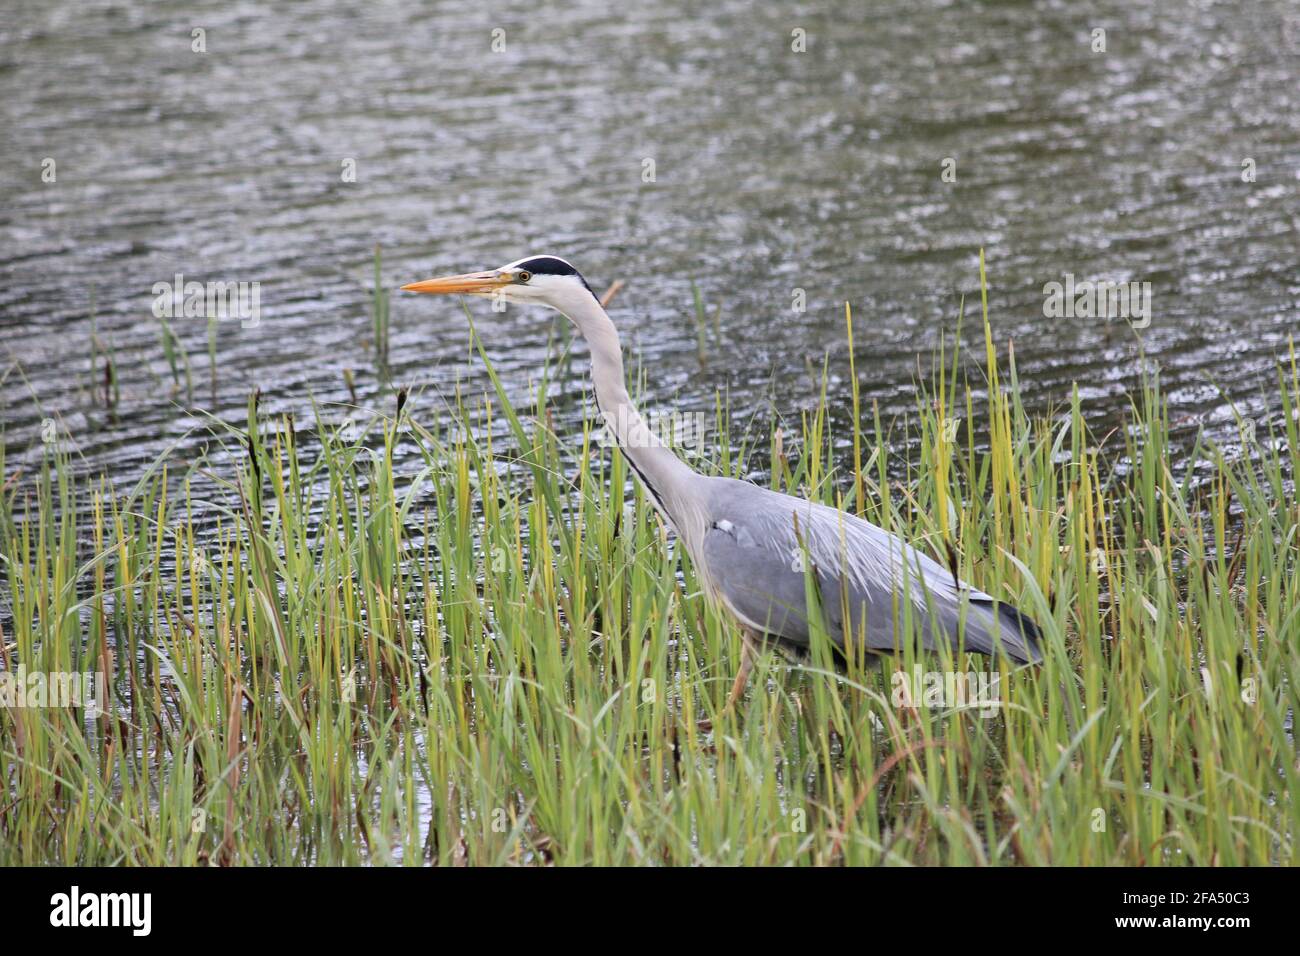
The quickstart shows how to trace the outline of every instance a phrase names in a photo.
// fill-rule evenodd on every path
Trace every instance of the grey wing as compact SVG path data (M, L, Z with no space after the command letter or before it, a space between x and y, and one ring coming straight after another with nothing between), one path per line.
M813 571L826 628L837 647L843 650L846 612L854 639L873 651L894 651L899 647L896 632L905 619L905 602L911 602L910 617L924 647L935 649L941 644L992 655L1000 645L1014 661L1040 661L1037 627L1016 609L954 579L952 572L888 532L847 513L743 482L725 480L714 487L710 502L710 519L700 547L704 576L717 597L749 627L795 649L808 647L807 570Z

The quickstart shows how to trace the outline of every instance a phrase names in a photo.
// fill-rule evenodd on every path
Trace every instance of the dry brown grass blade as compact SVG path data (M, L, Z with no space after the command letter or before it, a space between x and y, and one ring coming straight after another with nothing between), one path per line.
M921 750L946 743L942 737L933 740L917 742L891 755L878 767L866 785L861 789L856 797L851 811L846 821L846 828L841 830L834 839L828 861L833 864L842 854L842 845L847 832L847 825L855 819L867 797L884 775L902 760Z
M623 280L619 279L614 281L606 290L600 298L600 303L603 308L607 308L613 299L625 284Z

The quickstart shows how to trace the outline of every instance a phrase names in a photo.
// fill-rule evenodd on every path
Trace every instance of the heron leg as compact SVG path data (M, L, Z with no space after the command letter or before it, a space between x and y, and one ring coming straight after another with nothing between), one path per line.
M739 700L747 686L749 677L757 654L755 641L746 629L742 634L742 650L740 666L726 704L722 713L726 714L732 710Z
M759 649L757 640L746 627L742 632L742 650L740 666L727 701L723 708L718 714L718 718L728 715L733 710L746 688L751 671ZM706 719L698 721L699 728L707 732L713 728L713 721Z

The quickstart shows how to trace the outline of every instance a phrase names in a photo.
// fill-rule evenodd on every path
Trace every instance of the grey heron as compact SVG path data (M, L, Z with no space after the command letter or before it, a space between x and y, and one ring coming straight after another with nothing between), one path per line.
M990 655L1000 652L1019 664L1041 661L1040 632L1029 616L958 579L957 574L895 535L851 513L736 479L701 475L684 462L646 424L626 390L620 340L614 324L581 273L563 258L543 254L524 258L493 270L431 279L402 286L405 292L472 295L556 309L571 321L588 344L595 397L601 417L656 508L686 548L706 593L739 623L742 636L742 662L726 704L728 711L743 693L756 653L767 646L795 655L807 654L813 634L808 600L811 596L840 661L850 653L873 655L898 652L906 629L901 623L910 617L923 647L934 650L942 646ZM899 611L904 601L911 601L910 615ZM811 574L817 590L806 587Z

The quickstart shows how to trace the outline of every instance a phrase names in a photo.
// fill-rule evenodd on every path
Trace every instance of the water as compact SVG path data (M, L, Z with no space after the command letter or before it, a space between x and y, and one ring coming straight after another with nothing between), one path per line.
M271 12L262 3L124 4L10 0L0 24L0 415L12 463L38 452L41 422L53 418L77 450L79 466L128 479L209 412L237 423L255 387L266 409L309 417L312 398L341 418L351 401L343 370L352 370L359 406L388 412L394 400L374 362L368 317L373 247L383 245L385 285L497 265L532 252L571 258L598 289L625 279L612 315L647 370L648 409L707 410L721 388L739 415L768 409L791 418L815 400L822 355L833 350L831 393L843 413L847 388L842 302L853 303L864 401L879 400L885 419L910 407L916 365L954 325L961 296L977 306L979 248L986 249L995 337L1014 342L1028 405L1046 409L1079 382L1091 419L1103 424L1123 408L1141 344L1162 369L1178 423L1222 427L1232 419L1220 388L1261 421L1277 411L1268 397L1275 361L1300 322L1300 4L1277 2L983 2L802 3L794 13L752 3L368 3L357 13L314 1ZM431 414L455 381L485 383L467 348L467 323L456 301L393 294L390 381L414 387L414 414ZM193 369L193 400L173 388L151 288L179 273L188 279L260 282L260 322L219 322L213 390L204 319L172 320ZM1135 333L1123 320L1045 318L1043 285L1067 275L1152 283L1151 325ZM557 327L550 313L514 309L501 316L475 301L480 330L503 377L522 397ZM720 312L721 339L698 357L691 280ZM111 413L102 406L102 362L92 371L92 305L99 339L115 358L121 400ZM1092 52L1094 27L1106 29L1106 53ZM205 30L206 54L191 51L194 28ZM560 386L578 393L584 362ZM792 52L795 28L806 31L807 52ZM41 181L44 159L55 160L56 182ZM1256 183L1241 181L1245 159L1254 160ZM941 178L946 158L955 160L956 182ZM344 161L355 160L356 183L343 181ZM792 311L796 288L806 293L806 312Z

